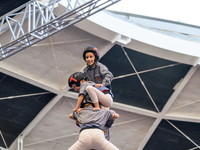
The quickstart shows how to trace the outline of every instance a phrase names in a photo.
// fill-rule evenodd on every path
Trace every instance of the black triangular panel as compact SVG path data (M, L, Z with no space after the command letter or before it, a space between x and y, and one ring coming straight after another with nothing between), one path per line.
M110 71L112 72L115 77L128 74L132 73L136 73L135 72L132 67L130 63L124 53L121 46L119 45L114 45L100 60L100 62L107 66Z
M0 10L0 16L2 16L7 13L13 10L29 1L31 0L13 0L5 1L7 0L3 1L4 0L1 1Z
M192 149L196 147L193 143L179 132L170 124L167 121L163 120L162 120L158 127L155 131L150 139L146 145L144 149L145 150L185 150ZM199 145L200 143L199 138L200 140L200 131L199 124L197 123L184 122L174 121L169 121L185 134L192 140L197 144Z
M186 74L190 68L192 66L181 64L161 69L144 73L141 73L140 76L144 83L150 94L160 111L161 111L164 106L174 91L174 87Z
M175 62L167 60L153 56L149 55L129 49L125 47L124 48L130 59L137 71L138 72L142 71L156 68L165 66L173 64L175 64L178 62Z
M23 81L19 80L16 80L15 78L5 75L1 73L0 74L0 82L1 80L0 89L0 98L11 96L24 95L28 94L37 93L45 92L46 91L42 89L32 85L28 84Z
M26 127L36 116L48 103L48 102L56 95L52 93L48 93L48 94L29 96L18 98L4 99L0 100L0 115L1 113L0 120L0 129L3 134L6 143L8 147L12 144L12 143ZM0 78L1 82L0 87L0 98L4 98L10 96L18 96L26 94L34 94L40 92L47 92L47 91L16 79L12 77L0 73ZM5 148L5 144L0 139L0 146Z
M118 79L113 80L112 85L113 93L115 97L114 96L114 100L115 102L119 102L121 103L130 105L142 108L154 111L156 111L155 107L154 106L144 88L136 75L131 76Z

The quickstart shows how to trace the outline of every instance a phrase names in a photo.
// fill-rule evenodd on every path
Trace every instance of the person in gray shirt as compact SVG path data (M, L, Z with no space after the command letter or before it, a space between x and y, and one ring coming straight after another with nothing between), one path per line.
M84 106L84 108L79 108L76 113L75 110L73 113L69 115L69 118L72 119L76 120L78 125L81 127L78 141L73 144L68 150L87 150L91 149L100 150L119 150L117 147L107 140L106 140L104 136L103 129L107 121L110 120L118 118L119 116L115 111L111 110L104 109L94 110L92 104L88 103L87 102Z
M92 81L96 83L95 87L100 87L105 86L109 88L111 91L111 83L114 77L112 73L110 72L106 66L98 61L100 57L100 55L99 51L96 47L92 46L89 46L85 48L83 54L83 58L87 64L87 65L83 70L83 71L86 76L86 81Z

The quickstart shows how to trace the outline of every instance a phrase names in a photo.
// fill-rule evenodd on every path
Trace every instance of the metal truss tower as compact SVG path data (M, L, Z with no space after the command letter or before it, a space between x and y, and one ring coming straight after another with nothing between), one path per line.
M54 16L54 9L57 3L62 0L49 0L48 4L43 4L37 0L33 0L21 6L7 14L1 17L0 18L0 35L5 32L8 37L7 41L0 41L0 61L28 47L56 33L61 30L82 20L106 8L107 7L112 5L120 0L79 0L63 0L67 5L65 13L59 16Z

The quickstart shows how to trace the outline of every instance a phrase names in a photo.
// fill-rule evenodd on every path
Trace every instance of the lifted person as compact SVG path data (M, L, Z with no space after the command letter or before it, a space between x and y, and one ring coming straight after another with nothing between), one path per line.
M68 81L68 85L74 89L74 90L79 92L79 95L76 107L73 111L77 111L79 108L81 104L81 103L86 95L88 94L94 105L94 110L96 110L100 109L100 105L99 104L100 102L103 107L111 107L113 103L112 94L110 90L104 86L96 88L95 85L97 84L91 81L85 81L85 74L81 72L75 72L69 77Z

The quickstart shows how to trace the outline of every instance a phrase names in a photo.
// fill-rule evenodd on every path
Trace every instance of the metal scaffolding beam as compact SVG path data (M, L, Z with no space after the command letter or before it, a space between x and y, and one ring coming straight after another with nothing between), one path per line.
M120 1L121 0L91 0L87 1L81 0L65 0L67 5L65 13L59 16L55 16L53 12L56 5L60 0L49 0L49 4L43 4L37 0L33 0L21 6L7 14L1 17L0 18L0 35L5 32L9 32L10 37L10 41L7 41L3 43L0 43L0 61L28 47L56 33L61 30L82 20Z

